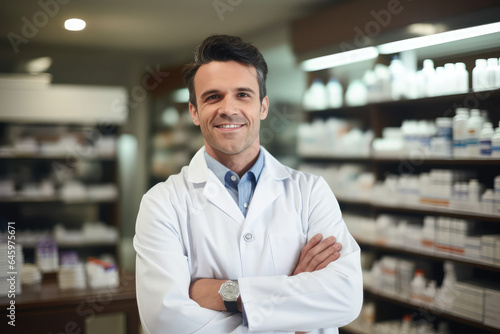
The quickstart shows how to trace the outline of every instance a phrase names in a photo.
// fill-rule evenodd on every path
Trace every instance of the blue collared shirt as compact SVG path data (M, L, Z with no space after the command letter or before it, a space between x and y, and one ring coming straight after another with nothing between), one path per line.
M214 172L214 173L228 191L245 217L248 211L249 206L258 181L264 166L264 157L263 150L260 150L258 158L254 165L240 178L237 174L213 158L205 150L205 159L207 163L207 167Z

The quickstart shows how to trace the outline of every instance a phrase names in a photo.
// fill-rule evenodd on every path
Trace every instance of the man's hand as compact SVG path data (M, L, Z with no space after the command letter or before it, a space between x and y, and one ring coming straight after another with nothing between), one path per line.
M341 244L336 242L336 238L332 236L322 240L322 234L315 234L304 247L301 252L299 261L292 275L296 275L303 272L311 272L325 268L330 263L336 260L340 257Z
M226 308L222 299L218 291L223 283L228 280L207 279L203 278L191 283L189 290L189 295L191 299L198 303L201 307L217 311L226 311ZM237 302L237 308L241 313L241 299L242 298L238 297Z

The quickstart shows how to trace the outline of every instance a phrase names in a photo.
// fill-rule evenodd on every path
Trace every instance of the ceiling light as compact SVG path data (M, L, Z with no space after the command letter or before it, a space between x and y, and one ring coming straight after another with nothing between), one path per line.
M432 35L412 38L380 45L378 49L381 54L393 54L405 51L451 42L476 37L493 33L500 32L500 22L489 24L445 32Z
M423 36L431 35L444 32L447 30L445 25L441 24L420 23L417 23L409 25L407 29L408 33L416 35Z
M26 63L26 69L29 73L34 74L42 73L47 71L50 67L52 64L52 58L48 57L40 57L31 60Z
M69 30L70 31L79 31L83 30L86 26L86 22L83 20L76 18L73 18L66 20L64 24L65 29Z
M307 60L302 62L301 66L304 71L316 71L328 68L349 64L372 59L376 58L379 54L377 48L373 47L364 48L348 51L320 57Z

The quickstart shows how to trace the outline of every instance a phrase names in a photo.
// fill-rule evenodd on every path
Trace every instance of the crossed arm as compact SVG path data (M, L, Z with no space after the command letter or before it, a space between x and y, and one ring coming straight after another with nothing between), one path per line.
M333 235L324 239L321 234L317 234L309 240L302 250L300 256L298 263L292 275L294 276L303 272L311 272L323 269L330 263L336 260L340 257L341 244L336 242L336 239ZM205 278L196 281L191 284L189 290L189 294L190 298L198 303L201 307L218 311L226 311L225 306L218 292L220 287L226 280L221 280ZM239 311L242 311L240 296L237 302ZM305 332L296 332L300 334Z

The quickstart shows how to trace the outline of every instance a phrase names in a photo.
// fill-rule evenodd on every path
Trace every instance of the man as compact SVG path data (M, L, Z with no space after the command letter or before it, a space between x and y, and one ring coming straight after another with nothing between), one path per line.
M265 84L268 67L259 51L239 38L223 35L212 35L196 49L194 60L185 70L184 76L190 92L189 110L194 123L201 128L205 144L180 173L155 186L144 195L138 215L134 244L137 254L137 299L143 327L147 333L290 333L311 331L315 333L338 333L338 328L354 320L359 313L362 302L362 283L359 247L347 230L335 197L322 178L283 166L259 144L260 121L268 116L269 104Z

